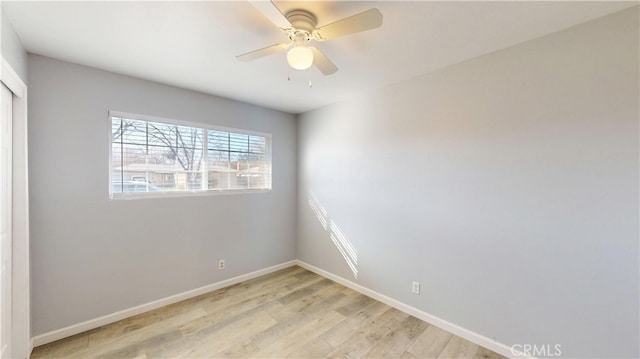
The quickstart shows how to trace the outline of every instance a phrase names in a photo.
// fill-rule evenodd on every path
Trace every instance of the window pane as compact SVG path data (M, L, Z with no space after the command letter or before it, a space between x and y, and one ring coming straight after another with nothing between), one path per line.
M243 152L248 152L248 135L242 134L230 133L229 136L230 145L229 149L230 151Z
M122 123L122 119L118 118L112 118L112 142L120 141L119 140L122 134L122 127L121 129Z
M113 193L170 192L212 190L227 190L257 188L266 189L271 187L270 161L269 152L269 137L217 130L207 130L202 128L149 121L112 117L111 130L112 137L111 162L112 189ZM205 154L204 131L207 131L206 154Z
M248 180L246 174L248 167L247 157L248 153L244 153L230 152L230 167L233 171L233 175L235 176L235 180L232 181L232 188L237 189L241 189L248 188Z
M122 143L139 144L146 144L147 141L146 136L146 123L143 121L132 120L126 119L122 119L120 129L120 136L117 141Z
M177 129L178 146L186 148L202 148L202 136L203 130L195 128L179 126L175 129Z
M212 150L209 146L208 157L208 188L213 190L228 189L230 188L229 161L229 153L226 151ZM210 136L208 141L211 141Z
M229 133L227 132L212 130L208 130L208 149L213 150L221 150L228 151L229 147Z
M260 136L249 136L249 152L262 154L266 152L265 151L266 140L264 137Z
M267 164L268 158L266 154L268 147L267 138L263 136L219 131L208 130L209 158L208 164L210 168L208 173L209 179L209 189L248 189L252 188L259 189L270 188L270 165Z
M176 126L159 123L149 122L148 125L148 145L163 146L169 148L175 148L176 144Z

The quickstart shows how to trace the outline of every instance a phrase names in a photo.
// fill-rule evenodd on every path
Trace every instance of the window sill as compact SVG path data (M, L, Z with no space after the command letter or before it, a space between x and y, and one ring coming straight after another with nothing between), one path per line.
M215 196L222 195L234 195L245 194L266 193L271 192L271 189L239 189L237 190L213 190L199 191L153 192L146 192L118 193L110 194L110 200L125 200L148 199L167 198L190 197Z

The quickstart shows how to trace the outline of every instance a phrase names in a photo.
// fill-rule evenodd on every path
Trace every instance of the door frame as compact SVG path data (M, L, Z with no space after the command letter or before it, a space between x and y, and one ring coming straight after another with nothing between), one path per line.
M28 157L27 97L27 86L2 56L0 80L13 94L13 101L12 178L12 235L13 245L12 258L13 262L12 275L12 303L13 313L12 344L13 358L28 358L33 348L33 343L31 339L30 300L30 273L29 214Z

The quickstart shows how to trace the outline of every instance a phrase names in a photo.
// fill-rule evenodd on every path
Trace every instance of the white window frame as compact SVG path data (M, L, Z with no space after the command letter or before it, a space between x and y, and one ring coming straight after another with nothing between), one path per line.
M158 198L184 197L199 196L224 195L241 194L264 193L272 192L273 184L272 143L272 135L268 133L242 129L220 126L188 121L178 120L146 115L135 114L126 112L109 110L107 119L108 125L108 176L109 174L108 186L109 200L120 200ZM203 139L203 162L206 164L208 153L206 134L208 130L213 130L250 135L261 136L267 139L265 146L265 155L267 156L270 169L269 173L271 187L260 189L256 188L238 189L206 189L191 191L146 192L114 193L112 181L113 160L112 155L112 117L160 123L171 125L184 126L202 129L205 135ZM206 183L208 173L205 169L202 181Z

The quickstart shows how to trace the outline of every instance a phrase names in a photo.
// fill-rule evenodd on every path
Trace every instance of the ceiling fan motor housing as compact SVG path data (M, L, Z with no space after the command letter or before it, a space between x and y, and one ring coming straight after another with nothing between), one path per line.
M306 42L311 39L311 35L316 28L317 19L313 14L305 10L292 10L287 12L285 16L292 26L293 30L289 32L289 36L291 40L295 40L295 39L300 37L299 34L304 34Z

